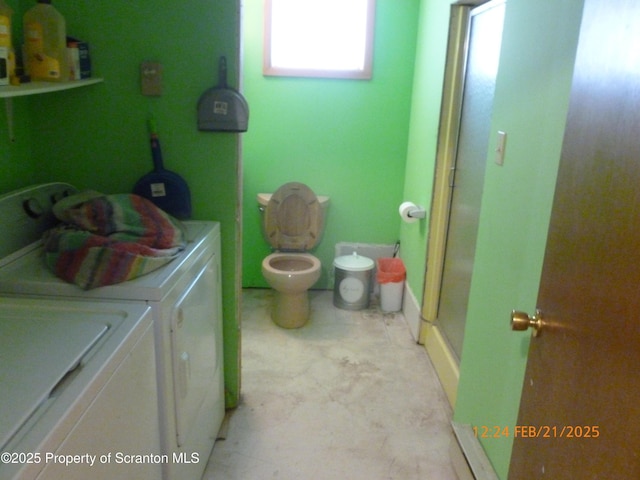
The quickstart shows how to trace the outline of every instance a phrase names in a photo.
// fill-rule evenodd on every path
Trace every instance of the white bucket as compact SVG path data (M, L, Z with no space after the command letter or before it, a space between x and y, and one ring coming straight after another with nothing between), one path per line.
M385 283L380 285L380 307L383 312L397 312L402 310L403 293L404 285L404 281L399 282L393 282Z

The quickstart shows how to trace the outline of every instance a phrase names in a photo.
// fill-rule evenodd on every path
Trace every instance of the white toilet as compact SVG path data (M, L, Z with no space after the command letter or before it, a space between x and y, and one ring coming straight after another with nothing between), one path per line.
M262 273L269 284L275 291L274 303L271 315L274 322L283 328L299 328L307 323L309 315L309 302L307 290L319 279L321 271L321 261L307 252L318 244L324 225L324 211L329 201L328 197L318 197L306 184L292 182L282 185L274 194L258 194L258 201L263 212L263 228L265 237L275 251L262 261Z

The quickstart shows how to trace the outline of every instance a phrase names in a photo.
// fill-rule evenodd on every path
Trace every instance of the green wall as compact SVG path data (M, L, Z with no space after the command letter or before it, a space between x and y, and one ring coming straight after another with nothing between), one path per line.
M401 223L400 236L402 247L402 257L407 269L407 284L420 303L423 296L430 210L432 195L443 81L449 20L450 2L443 0L421 0L414 81L403 198L425 207L427 211L427 219L413 224Z
M530 335L511 333L508 324L510 311L515 308L533 312L535 306L557 169L561 147L583 0L540 1L508 0L494 107L480 222L462 358L458 394L454 417L459 422L480 425L513 427L516 421ZM431 192L450 1L446 0L423 0L416 67L411 129L405 186L405 197L417 202L429 202ZM419 299L422 295L427 233L421 225L402 225L401 237L410 286ZM513 438L481 439L484 448L500 477L506 479ZM493 150L498 129L508 133L505 163L501 168L493 162Z
M104 83L86 88L19 99L15 100L16 122L16 142L10 146L6 140L4 121L0 129L0 188L5 191L32 183L56 180L68 181L82 188L93 188L107 193L130 191L137 178L152 169L146 121L151 114L157 121L166 167L184 177L191 188L194 218L221 221L223 257L222 261L227 403L234 406L239 396L239 333L237 299L239 279L235 272L238 249L236 216L239 144L237 134L198 132L196 126L196 104L201 93L217 82L217 58L224 53L229 59L230 83L235 84L238 76L239 36L239 8L235 0L216 1L204 0L137 2L114 0L107 2L77 2L69 0L55 0L54 5L65 15L68 33L86 40L90 45L95 76L104 77ZM160 61L164 67L164 94L156 99L140 95L139 62L150 59ZM36 2L24 0L13 3L8 3L18 12L14 17L15 46L21 43L20 26L22 13Z
M0 194L20 188L35 182L37 169L31 155L31 144L29 140L31 135L27 100L23 98L16 98L11 101L13 105L13 133L15 138L23 141L9 141L9 130L5 105L5 100L0 101Z
M496 130L504 130L508 135L504 167L495 166L489 151L482 208L461 365L461 373L455 417L458 421L480 425L512 426L516 424L530 335L511 332L507 324L512 308L533 312L535 308L557 171L561 150L583 1L577 0L530 2L523 0L510 0L507 5L500 69L497 80L492 129L494 146ZM506 478L513 438L483 440L483 445L501 478Z
M245 0L244 5L243 62L243 90L251 109L251 126L243 142L243 203L244 211L243 234L243 285L267 287L261 273L261 262L271 249L263 238L256 198L258 192L271 192L287 181L299 181L307 184L318 194L331 196L324 235L314 252L323 263L323 275L315 288L330 288L332 280L331 272L336 242L382 243L393 244L398 240L400 219L396 211L402 199L419 0L377 0L373 79L369 81L268 77L262 75L263 0Z

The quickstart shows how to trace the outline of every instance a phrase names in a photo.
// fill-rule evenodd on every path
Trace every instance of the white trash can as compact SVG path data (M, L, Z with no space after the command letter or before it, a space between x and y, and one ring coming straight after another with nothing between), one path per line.
M368 307L371 287L371 279L374 266L374 261L367 257L361 256L354 252L353 255L347 255L335 258L334 262L335 274L335 280L333 300L334 306L342 309L351 310L360 310Z
M401 259L397 258L379 258L377 262L377 268L376 279L380 285L380 307L383 312L396 312L402 310L404 283L406 276L406 269Z

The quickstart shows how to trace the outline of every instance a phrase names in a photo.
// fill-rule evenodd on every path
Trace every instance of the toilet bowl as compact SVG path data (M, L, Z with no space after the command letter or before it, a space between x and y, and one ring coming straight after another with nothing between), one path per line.
M271 315L274 322L284 328L299 328L307 323L310 311L308 291L319 278L321 273L321 263L319 259L307 252L318 243L323 229L324 208L328 202L328 197L318 198L308 186L297 182L291 182L282 186L273 194L257 194L263 216L263 232L267 240L276 251L265 258L262 262L262 272L265 279L275 292Z
M308 289L319 279L321 271L321 261L313 255L301 253L273 253L265 258L262 263L262 274L275 292L272 308L272 318L277 325L286 328L298 328L306 324L310 312Z

